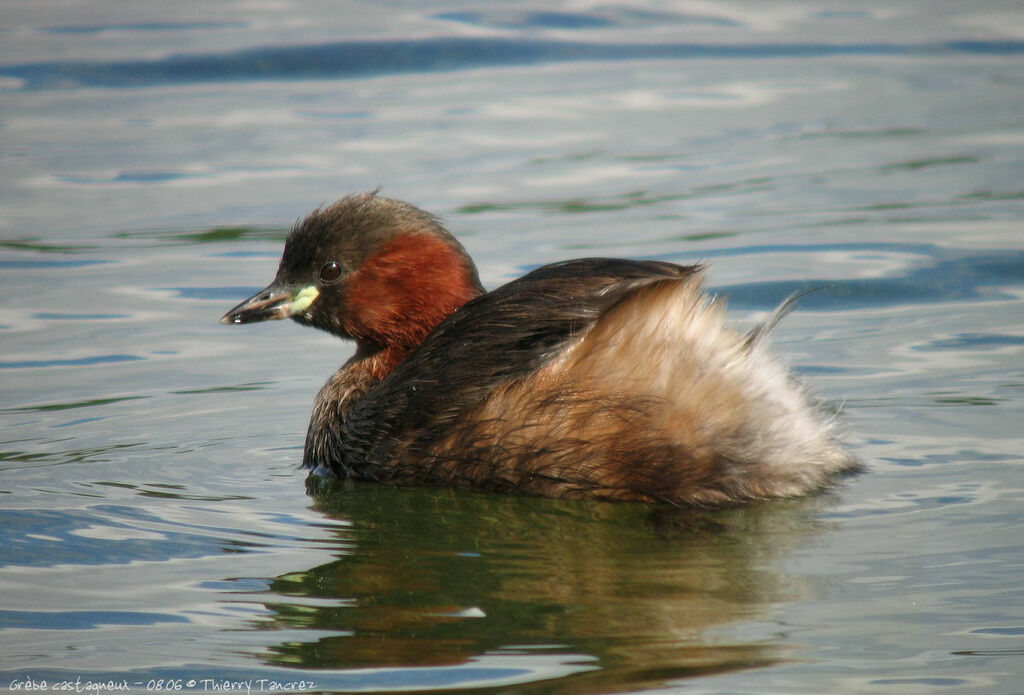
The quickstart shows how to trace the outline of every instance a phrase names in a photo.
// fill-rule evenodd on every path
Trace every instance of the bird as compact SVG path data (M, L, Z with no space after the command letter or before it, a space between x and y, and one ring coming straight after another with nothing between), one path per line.
M327 381L315 397L303 451L303 465L318 475L402 485L437 485L548 497L711 507L810 494L828 486L837 475L859 466L837 439L835 418L772 354L763 338L793 305L792 297L760 326L744 334L728 324L723 298L709 296L704 287L705 267L650 260L579 258L544 265L491 291L485 290L469 253L434 214L375 192L352 194L312 212L289 231L274 282L225 313L221 323L240 324L287 318L355 343L355 352Z

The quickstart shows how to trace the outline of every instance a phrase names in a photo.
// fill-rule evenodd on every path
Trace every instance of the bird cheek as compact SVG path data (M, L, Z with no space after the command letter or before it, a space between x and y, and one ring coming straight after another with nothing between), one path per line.
M358 339L365 339L380 341L382 330L389 323L390 313L383 304L374 302L353 301L350 297L346 307L343 324L346 331Z
M320 287L320 293L314 311L310 311L310 317L315 321L317 326L343 338L359 340L363 336L360 332L358 319L351 303L351 293L347 281L337 284Z

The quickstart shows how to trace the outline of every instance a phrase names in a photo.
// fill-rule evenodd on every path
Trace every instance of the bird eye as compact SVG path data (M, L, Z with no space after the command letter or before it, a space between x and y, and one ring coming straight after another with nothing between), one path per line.
M319 277L322 282L328 283L337 280L340 276L342 271L341 266L336 262L332 261L325 264L320 270Z

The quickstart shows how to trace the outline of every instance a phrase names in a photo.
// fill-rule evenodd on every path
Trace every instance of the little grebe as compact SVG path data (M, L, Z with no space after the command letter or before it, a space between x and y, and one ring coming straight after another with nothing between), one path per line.
M702 268L661 262L592 258L548 264L491 292L485 292L469 254L435 217L408 204L371 194L354 195L315 211L289 233L274 283L229 311L221 322L241 324L287 317L356 342L356 353L326 383L316 397L304 449L304 466L340 476L408 484L435 483L550 496L708 504L803 494L824 486L830 475L854 467L854 462L831 437L831 424L759 341L788 307L784 304L767 323L745 336L725 326L722 305L702 291Z

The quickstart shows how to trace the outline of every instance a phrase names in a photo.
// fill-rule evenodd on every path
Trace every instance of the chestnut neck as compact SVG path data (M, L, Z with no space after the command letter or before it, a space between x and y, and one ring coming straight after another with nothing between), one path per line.
M470 258L455 241L434 234L413 232L395 238L365 261L349 280L346 292L344 328L357 342L356 359L378 379L384 378L447 317L467 302L484 292Z

